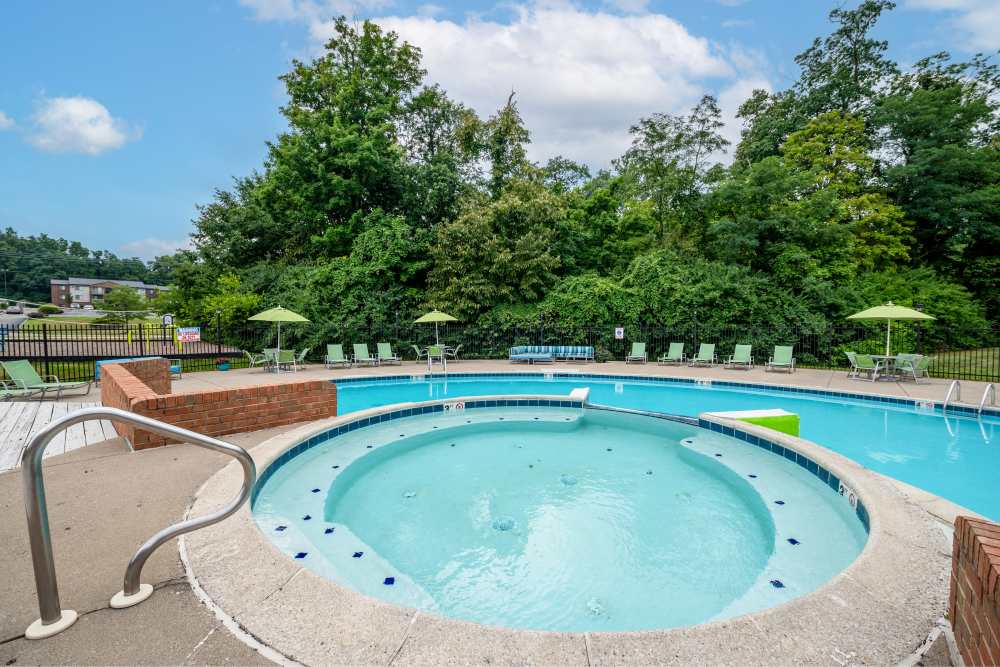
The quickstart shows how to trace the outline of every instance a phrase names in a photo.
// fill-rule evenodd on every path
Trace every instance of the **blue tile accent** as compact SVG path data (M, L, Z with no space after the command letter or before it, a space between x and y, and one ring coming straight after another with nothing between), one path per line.
M310 491L313 493L319 493L321 489L319 488L314 488Z
M363 552L359 551L357 551L353 553L352 557L355 558L360 558L363 556Z
M311 515L306 514L308 515L303 516L302 520L307 521L312 519Z
M784 505L785 503L785 501L781 500L774 500L775 504L780 505Z
M304 559L308 554L308 552L297 552L295 556L296 559Z
M383 582L385 586L386 585L389 586L394 585L395 581L394 577L386 577Z
M335 532L335 530L333 527L329 527L324 530L324 534L328 534L327 535L331 534Z
M784 588L785 586L783 582L777 579L774 579L769 581L774 588Z
M800 541L795 538L788 538L787 541L790 544L794 546L795 545L799 545Z
M287 528L288 527L284 525L280 525L275 528L275 530L278 532L282 532L286 530Z

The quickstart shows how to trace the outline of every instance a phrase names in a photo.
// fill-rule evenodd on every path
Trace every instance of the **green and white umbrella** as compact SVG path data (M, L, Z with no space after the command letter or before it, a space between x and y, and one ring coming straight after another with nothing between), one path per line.
M870 308L848 316L848 320L883 320L887 321L886 344L886 356L890 356L890 333L892 320L935 320L936 318L925 313L907 307L895 305L890 301L885 304Z
M288 309L279 306L262 312L248 318L251 321L258 321L275 322L277 325L277 352L276 356L280 357L281 340L280 339L280 327L282 322L290 323L299 322L309 322L308 319Z
M451 322L458 321L457 318L436 309L427 313L416 320L415 323L435 323L435 336L436 344L439 345L438 325L442 322Z

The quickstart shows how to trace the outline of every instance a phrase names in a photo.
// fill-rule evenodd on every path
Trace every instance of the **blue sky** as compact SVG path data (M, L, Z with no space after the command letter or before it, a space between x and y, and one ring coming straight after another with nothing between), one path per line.
M7 0L0 7L0 227L12 227L20 233L60 236L128 256L164 254L186 242L197 205L210 201L214 190L262 165L266 141L282 130L280 76L293 57L307 58L318 52L333 16L373 17L424 49L428 80L440 82L451 95L487 115L514 89L534 139L530 156L540 160L559 153L598 167L606 165L628 145L627 126L641 116L660 111L683 112L705 91L720 95L730 137L739 136L734 107L755 87L782 89L798 75L792 57L828 30L827 11L841 3L828 0L609 0L605 2L407 2L400 0L235 0L148 2L103 0L99 2ZM1000 47L1000 3L995 0L901 0L877 30L903 65L940 49L962 56Z

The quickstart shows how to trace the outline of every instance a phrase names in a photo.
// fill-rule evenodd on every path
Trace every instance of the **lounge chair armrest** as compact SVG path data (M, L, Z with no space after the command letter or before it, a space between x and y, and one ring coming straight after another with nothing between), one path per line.
M49 374L44 376L45 381L47 382L51 381L58 384L60 381L56 375L52 374Z

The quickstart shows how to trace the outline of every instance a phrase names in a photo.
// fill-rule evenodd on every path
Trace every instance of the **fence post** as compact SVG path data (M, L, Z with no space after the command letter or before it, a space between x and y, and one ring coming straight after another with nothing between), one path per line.
M145 328L144 322L141 319L138 324L139 334L140 356L146 356L146 349L144 332Z
M216 314L216 334L215 334L217 342L217 354L221 355L222 351L221 336L221 311L217 309Z
M43 355L44 353L44 373L46 377L50 374L49 363L49 350L48 345L47 324L43 320L42 325Z

